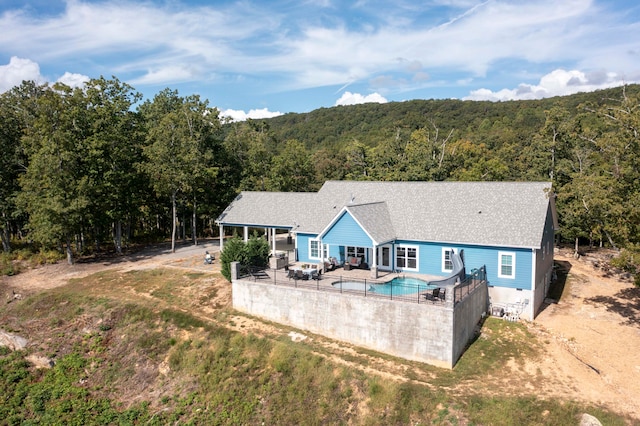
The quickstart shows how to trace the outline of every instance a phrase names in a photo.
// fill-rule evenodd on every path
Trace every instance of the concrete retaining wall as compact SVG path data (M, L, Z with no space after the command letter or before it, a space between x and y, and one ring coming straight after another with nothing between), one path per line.
M232 291L233 307L239 311L357 345L411 360L419 361L446 368L452 368L466 346L480 317L481 298L473 296L482 291L476 291L464 300L474 298L469 303L458 302L455 314L451 304L410 303L298 288L250 281L234 280ZM465 341L455 343L454 336Z
M489 302L488 289L486 283L477 287L466 297L456 304L453 317L453 327L454 333L452 350L453 354L453 363L454 365L464 352L468 343L474 338L476 327L483 315L487 314Z

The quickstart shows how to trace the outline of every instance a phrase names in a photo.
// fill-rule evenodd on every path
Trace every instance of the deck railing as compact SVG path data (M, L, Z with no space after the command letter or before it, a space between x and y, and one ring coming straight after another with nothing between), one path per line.
M435 304L444 305L454 305L459 302L481 284L486 281L486 272L484 267L473 271L463 282L453 287L449 286L440 288L440 294L434 297L433 292L435 286L426 282L422 284L404 284L394 287L383 281L372 279L361 279L332 274L328 275L320 274L318 279L309 277L305 279L288 278L287 271L268 268L251 268L243 267L240 271L239 279L282 286L310 289L318 291L333 292L368 297L431 305Z
M454 305L460 302L470 294L477 288L481 285L486 284L486 266L482 266L481 268L471 270L470 274L467 275L464 281L454 286L454 296L453 301Z

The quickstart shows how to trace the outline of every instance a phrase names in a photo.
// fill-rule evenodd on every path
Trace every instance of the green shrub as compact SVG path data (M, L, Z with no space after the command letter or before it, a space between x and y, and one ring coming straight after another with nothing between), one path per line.
M630 246L621 250L619 254L610 261L611 265L621 269L634 275L634 282L635 286L640 287L640 245L630 245Z
M35 265L52 264L56 263L65 258L64 254L56 250L45 250L43 249L36 253L33 254L30 259L31 264Z
M230 264L233 262L239 262L245 266L248 262L246 254L244 242L238 237L234 237L224 243L223 250L220 255L221 265L221 274L229 281L231 281L231 273Z
M10 253L0 253L0 275L5 275L9 276L14 275L19 271L17 266L14 263L12 257Z
M254 234L248 241L245 246L245 248L248 264L251 266L263 267L268 265L268 261L270 250L270 248L267 240Z
M0 253L0 275L6 275L10 276L19 273L21 269L20 264L28 264L33 266L45 264L53 264L64 258L64 254L54 250L40 250L38 253L33 251L29 248L23 247L10 251L12 252L4 252Z
M34 253L31 249L25 247L17 249L13 249L11 252L11 255L14 260L20 261L24 261L28 260L32 257Z
M221 274L229 281L231 281L231 271L230 264L233 262L239 262L242 267L263 267L268 265L268 261L270 250L268 242L263 238L255 234L245 243L239 237L235 237L226 242L220 256L221 264Z

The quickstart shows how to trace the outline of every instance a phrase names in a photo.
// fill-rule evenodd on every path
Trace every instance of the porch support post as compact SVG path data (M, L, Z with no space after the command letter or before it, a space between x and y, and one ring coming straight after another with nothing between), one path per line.
M224 250L223 249L224 241L224 227L221 223L219 226L219 233L220 251Z
M248 226L244 226L244 233L243 231L244 240L245 244L248 240L249 238L249 230Z
M378 277L377 256L377 245L373 244L372 255L372 265L370 266L371 276L372 278L377 279Z
M272 228L271 230L272 240L272 252L275 256L276 250L276 228Z

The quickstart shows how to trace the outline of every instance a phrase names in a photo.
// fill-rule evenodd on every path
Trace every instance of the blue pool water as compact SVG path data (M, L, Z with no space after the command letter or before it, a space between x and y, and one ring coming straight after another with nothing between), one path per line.
M404 295L413 294L433 289L436 287L431 285L426 281L420 279L407 277L397 277L392 280L383 284L376 284L351 281L339 281L332 283L333 286L345 290L356 290L365 291L384 295Z

